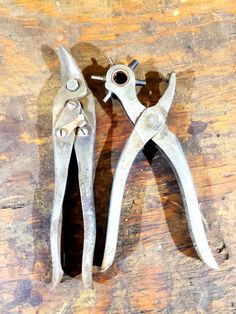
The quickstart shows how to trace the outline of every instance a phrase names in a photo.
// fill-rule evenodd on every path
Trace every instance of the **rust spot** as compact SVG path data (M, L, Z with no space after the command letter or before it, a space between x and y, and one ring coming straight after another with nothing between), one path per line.
M200 133L205 132L203 131L207 128L208 124L207 122L197 121L192 121L191 124L188 129L188 133L192 135L196 135Z

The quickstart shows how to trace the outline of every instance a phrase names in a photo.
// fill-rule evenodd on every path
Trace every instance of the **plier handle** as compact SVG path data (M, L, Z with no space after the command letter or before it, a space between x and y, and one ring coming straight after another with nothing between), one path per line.
M84 230L84 239L82 263L82 279L86 287L92 288L92 270L96 233L95 213L93 188L94 174L94 152L96 121L94 97L88 87L80 69L71 55L62 45L56 50L61 64L61 77L62 85L54 100L53 107L53 130L52 134L54 149L55 182L54 199L51 219L50 238L53 270L52 275L52 289L61 281L63 274L61 263L61 240L62 218L62 209L67 180L69 165L73 147L75 151L78 167L78 176L83 216Z
M167 117L175 94L176 78L175 72L170 74L168 80L168 86L165 92L156 105L148 108L141 104L137 97L136 90L136 85L144 85L144 82L135 79L134 69L138 63L135 59L129 66L120 64L112 65L107 72L105 77L93 77L91 78L103 80L108 93L104 100L106 101L114 94L119 98L122 107L134 128L122 151L114 176L110 201L109 210L107 231L104 255L102 265L102 272L110 267L114 261L117 244L122 202L126 181L134 159L148 141L152 140L168 160L176 176L182 193L189 231L196 250L199 256L206 264L215 269L218 267L209 247L205 232L201 214L193 181L190 169L185 156L178 139L168 128L166 124Z

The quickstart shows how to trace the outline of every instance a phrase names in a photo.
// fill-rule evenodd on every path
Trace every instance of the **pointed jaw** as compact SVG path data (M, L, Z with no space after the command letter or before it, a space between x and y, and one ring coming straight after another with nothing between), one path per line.
M199 248L196 247L196 252L197 250L198 254L204 263L210 267L211 268L215 270L219 269L219 266L216 261L213 255L210 250L211 249L206 248L200 252Z
M53 291L61 281L63 276L63 272L60 268L60 270L56 269L57 270L54 270L52 278L52 285L50 289L50 291Z
M56 52L60 61L61 67L61 79L63 83L64 83L72 79L77 79L83 81L84 81L84 78L82 73L80 69L77 65L74 59L70 53L61 45L57 48L56 47Z

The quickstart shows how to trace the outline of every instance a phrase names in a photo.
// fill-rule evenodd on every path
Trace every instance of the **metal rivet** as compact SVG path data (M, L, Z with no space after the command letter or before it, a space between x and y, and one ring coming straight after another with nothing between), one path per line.
M66 136L67 134L66 130L62 128L56 130L56 135L58 138L62 138Z
M69 79L66 84L66 88L70 91L74 92L75 91L79 88L79 82L75 79Z
M68 105L66 106L70 109L68 110L73 110L77 108L79 103L78 101L74 100L69 100L66 105Z
M148 122L150 127L155 130L158 130L160 123L159 119L157 115L152 114L148 116L147 119Z

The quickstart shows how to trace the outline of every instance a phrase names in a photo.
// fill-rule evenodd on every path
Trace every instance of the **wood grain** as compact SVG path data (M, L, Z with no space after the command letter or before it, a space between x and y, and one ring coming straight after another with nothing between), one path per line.
M84 1L68 0L46 1L13 0L0 2L1 77L0 92L0 149L0 196L0 232L0 313L115 313L236 313L236 238L235 234L236 184L236 74L236 5L234 1L213 0L110 1L106 0ZM132 129L118 103L103 104L104 90L103 84L91 81L90 74L104 74L108 66L108 56L118 62L129 63L134 57L141 62L136 75L147 80L147 86L139 91L139 99L149 106L155 104L163 91L164 85L163 77L172 70L177 73L177 91L168 122L169 127L180 138L192 171L212 250L220 265L220 270L212 271L199 260L194 251L187 228L179 189L171 168L161 155L151 144L137 157L130 173L123 202L119 243L115 263L107 273L98 273L103 253L108 204L113 175L122 148ZM97 100L97 127L95 192L97 219L97 237L94 272L95 290L91 292L83 290L80 277L83 231L75 159L72 155L70 173L64 205L63 250L62 258L66 277L54 292L50 292L51 264L49 245L49 231L54 185L53 154L51 138L51 116L53 99L60 85L59 64L53 48L60 44L65 45L72 53L83 70L86 79Z

